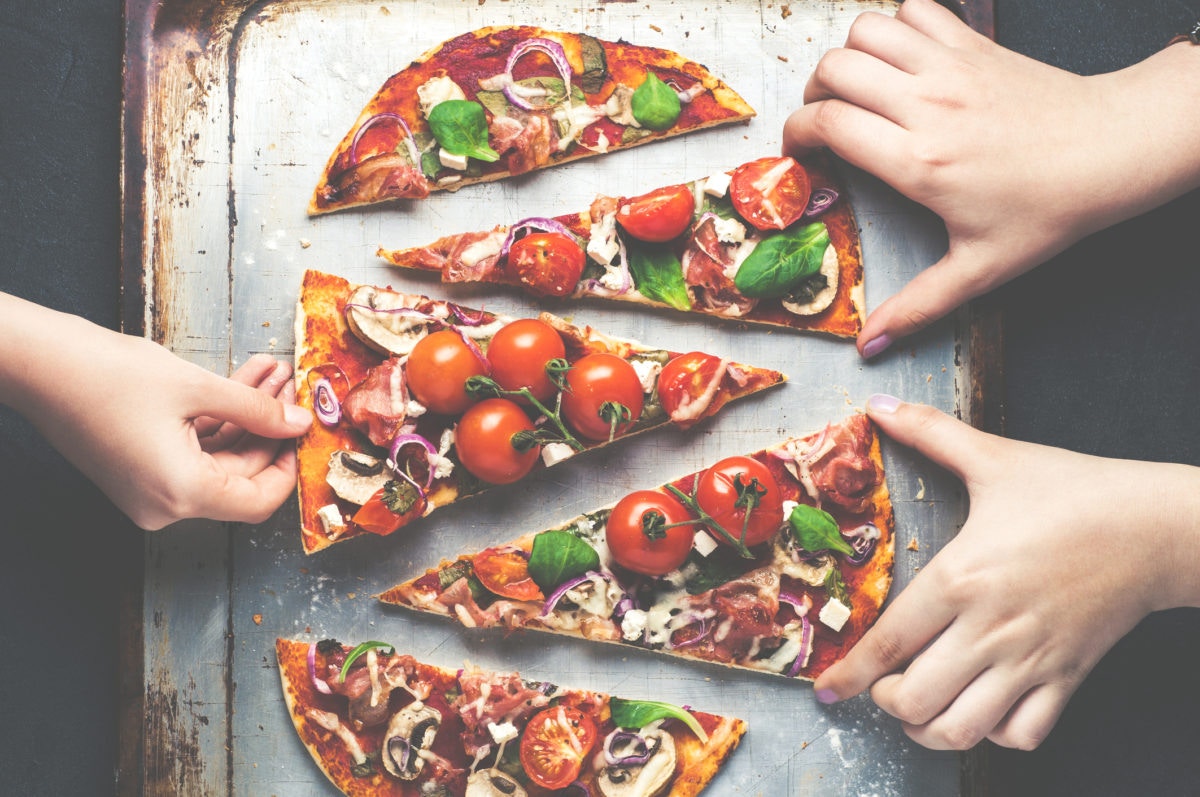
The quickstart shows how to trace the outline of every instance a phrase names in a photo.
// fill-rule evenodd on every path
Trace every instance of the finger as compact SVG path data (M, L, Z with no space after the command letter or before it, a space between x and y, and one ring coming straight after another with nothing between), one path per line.
M296 481L296 455L293 445L283 445L278 455L270 465L250 477L239 476L217 471L214 467L212 482L205 493L204 504L193 514L215 520L254 523L264 522L294 492Z
M313 419L311 412L294 404L282 401L261 391L205 372L200 378L201 384L187 394L194 397L193 415L217 418L243 428L250 433L277 439L299 436L311 426Z
M952 473L970 486L970 477L975 469L984 467L995 458L992 450L997 438L978 430L928 405L905 403L893 397L877 394L869 398L866 407L867 413L883 432L896 441L915 450ZM928 568L921 575L929 574Z
M982 647L960 630L961 623L952 622L931 644L918 653L903 673L880 679L872 688L872 697L883 710L905 723L916 726L924 725L946 710L959 696L988 666Z
M951 47L966 47L976 45L981 37L960 19L955 13L934 0L905 0L897 11L896 18L917 31L938 42Z
M282 400L286 403L294 403L294 385L291 378L292 368L288 363L271 361L272 367L256 384L250 384L265 395ZM219 426L206 437L201 437L201 445L203 450L210 452L230 449L246 436L247 431L237 424L220 421ZM212 421L216 419L204 418L196 420L198 434L201 420ZM290 388L292 399L285 398L285 393Z
M278 367L275 359L266 354L260 353L251 357L229 376L230 380L253 387L260 385ZM203 438L214 433L220 428L222 421L212 418L201 418L196 420L196 430L198 435Z
M825 146L844 160L874 174L887 181L896 174L900 164L908 163L905 145L906 132L893 122L863 108L841 100L829 99L802 106L791 114L784 123L782 152L798 157Z
M987 738L1000 746L1029 751L1038 748L1047 737L1063 711L1073 689L1054 684L1044 684L1031 690L1021 698L1004 719L989 733Z
M903 125L902 119L905 108L911 106L910 99L912 77L870 54L852 49L832 49L821 58L805 88L804 101L806 105L823 100L839 99L881 116L885 119Z
M826 703L849 698L862 692L882 677L899 669L947 627L953 619L952 611L946 601L940 600L936 590L928 589L930 569L926 569L902 592L847 654L818 677L814 685L818 699Z
M908 74L916 74L921 71L936 66L936 59L942 47L927 36L898 18L873 12L866 12L858 16L852 24L845 44L846 48L862 51Z
M904 724L905 731L913 740L928 748L936 750L967 750L979 743L1001 722L1012 706L1028 690L1028 684L1013 679L1011 671L1000 668L987 670L966 687L946 709L928 722L920 725ZM873 690L872 697L877 697Z

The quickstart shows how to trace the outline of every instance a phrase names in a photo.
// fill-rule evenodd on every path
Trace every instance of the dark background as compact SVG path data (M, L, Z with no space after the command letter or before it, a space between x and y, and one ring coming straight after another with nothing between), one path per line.
M1200 191L1179 201L1095 236L993 295L1005 318L1005 417L1009 436L1109 456L1200 463L1200 425L1192 404L1200 394ZM139 577L142 535L14 413L0 409L0 793L16 795L103 795L115 791L119 692L118 644L122 586ZM0 289L116 328L119 320L119 139L123 32L120 0L0 0ZM1200 612L1188 609L1153 615L1114 648L1078 691L1049 740L1034 754L988 749L992 793L1002 795L1200 795ZM997 0L996 39L1019 52L1082 74L1115 70L1144 58L1200 16L1200 0ZM1136 511L1137 485L1129 485L1130 511Z

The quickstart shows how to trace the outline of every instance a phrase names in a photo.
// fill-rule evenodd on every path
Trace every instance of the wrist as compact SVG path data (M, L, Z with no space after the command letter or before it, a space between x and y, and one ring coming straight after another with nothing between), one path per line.
M1150 520L1156 530L1149 541L1156 548L1149 553L1158 564L1158 586L1152 599L1152 610L1159 610L1188 606L1200 608L1200 467L1182 465L1153 463L1148 466L1155 470L1148 474L1151 478L1147 483L1149 489L1144 497L1146 507L1152 507Z

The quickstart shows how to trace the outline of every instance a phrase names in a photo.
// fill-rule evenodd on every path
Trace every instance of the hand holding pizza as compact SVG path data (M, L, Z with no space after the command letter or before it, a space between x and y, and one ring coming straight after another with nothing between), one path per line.
M7 343L0 357L0 401L23 413L58 451L90 478L140 527L154 530L189 516L256 523L265 520L294 490L296 469L294 449L279 442L304 433L312 423L311 413L296 407L290 366L265 355L253 356L228 380L181 359L146 339L116 333L81 319L0 294L0 331Z
M944 256L871 314L857 340L863 356L874 356L899 339L946 315L957 306L1033 268L1090 233L1153 208L1200 184L1200 160L1193 145L1200 127L1200 46L1170 46L1133 66L1114 73L1082 77L1007 50L974 31L933 0L907 0L894 17L865 12L852 25L845 47L825 53L806 86L803 106L785 122L783 149L795 155L823 145L937 213L947 226L949 248Z
M876 704L902 721L915 741L935 749L966 749L985 738L1004 746L1033 750L1045 738L1079 683L1114 643L1153 610L1200 605L1195 544L1200 506L1200 468L1101 458L987 435L929 407L877 395L868 403L867 412L886 434L918 451L963 480L970 496L970 516L957 537L932 559L843 660L829 668L815 683L818 699L829 703L870 689Z

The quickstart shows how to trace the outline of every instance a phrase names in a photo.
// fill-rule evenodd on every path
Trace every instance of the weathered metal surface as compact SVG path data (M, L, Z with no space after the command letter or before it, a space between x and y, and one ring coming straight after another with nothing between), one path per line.
M373 255L377 246L416 245L442 234L586 207L596 192L629 193L702 176L779 150L783 119L800 103L804 82L822 52L843 42L851 20L864 9L896 10L891 2L656 2L567 7L543 0L422 2L179 3L140 8L130 27L151 40L134 44L134 82L143 94L131 140L143 151L127 156L126 191L141 192L140 238L129 236L145 297L144 330L186 358L225 373L257 351L291 358L293 306L303 269L315 268L522 315L538 309L529 298L478 288L453 289L386 269ZM300 549L296 511L291 503L260 527L191 522L148 537L142 618L145 708L142 785L146 794L333 794L295 737L280 695L272 645L276 636L384 640L431 662L454 667L464 661L631 696L669 700L748 719L750 734L712 789L714 794L955 794L959 789L959 757L918 748L864 697L829 709L816 704L808 685L539 634L504 637L380 607L372 595L445 557L547 526L728 454L751 451L842 417L880 390L967 415L979 370L964 316L943 323L874 363L862 363L849 342L628 309L550 303L547 308L614 333L679 349L702 348L787 372L788 385L736 405L690 433L659 432L572 460L513 487L445 509L391 538L363 539L306 558ZM304 206L326 158L367 99L387 77L433 44L483 24L533 23L672 48L703 63L745 96L760 114L748 124L701 133L414 203L308 219ZM868 305L875 306L938 255L945 243L937 221L864 174L849 171L851 195L863 233ZM897 522L897 590L960 526L966 498L957 482L906 451L885 447Z

